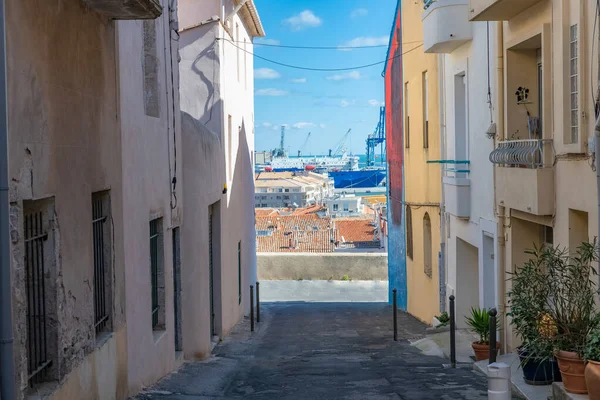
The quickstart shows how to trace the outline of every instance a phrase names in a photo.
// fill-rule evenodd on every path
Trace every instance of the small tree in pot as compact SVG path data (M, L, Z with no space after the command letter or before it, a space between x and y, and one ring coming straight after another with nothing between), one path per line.
M600 330L597 329L590 334L584 354L584 358L586 359L587 363L585 370L585 377L586 383L589 393L590 400L600 400Z
M591 264L598 259L596 240L592 243L583 243L576 252L571 254L567 251L556 248L549 248L544 251L546 274L548 289L547 303L549 316L556 325L557 334L553 340L559 365L566 391L573 393L584 394L588 391L586 386L584 374L585 366L583 358L590 334L598 325L600 321L594 299L596 292L596 284L592 278L598 274Z
M465 320L472 332L479 336L479 341L471 343L477 361L489 359L489 323L490 319L488 309L471 308L471 317L465 317ZM496 342L497 349L500 349L500 343Z
M525 382L532 385L547 385L555 381L560 381L561 377L557 362L553 355L553 339L556 335L556 327L549 315L547 301L549 287L546 282L543 249L536 247L532 250L526 251L532 257L513 273L509 273L513 288L507 293L509 310L507 314L511 319L511 323L515 332L522 339L522 345L517 349L520 359L520 364L522 368Z

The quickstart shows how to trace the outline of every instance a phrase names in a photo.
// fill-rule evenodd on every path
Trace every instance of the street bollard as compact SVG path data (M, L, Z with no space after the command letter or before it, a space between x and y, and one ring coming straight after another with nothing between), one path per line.
M497 315L497 310L493 307L489 312L489 364L492 364L496 362L497 352L497 339L496 341L497 321L496 317Z
M259 283L257 280L256 285L256 321L257 323L260 322L260 304L259 287Z
M456 368L456 341L455 332L456 328L455 313L455 296L451 295L449 298L450 302L449 304L450 312L450 354L451 364L452 368Z
M487 367L488 383L488 400L512 400L511 381L511 370L509 365L499 362L501 363L492 363Z
M394 337L394 341L398 341L397 320L397 289L393 289L393 323Z
M254 286L252 285L250 285L250 318L251 328L251 332L254 332Z

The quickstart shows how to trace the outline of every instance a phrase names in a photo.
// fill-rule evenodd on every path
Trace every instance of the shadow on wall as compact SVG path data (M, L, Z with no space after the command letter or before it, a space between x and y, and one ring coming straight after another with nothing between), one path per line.
M217 77L217 73L220 63L216 53L217 42L215 39L212 46L206 48L196 56L192 64L191 68L200 78L205 85L207 90L207 96L204 106L204 111L203 116L206 118L203 124L208 124L213 119L213 112L215 119L219 117L222 103L219 99L217 107L217 93L215 90L215 84ZM198 65L200 61L212 63L212 68L209 68L212 72L210 79Z

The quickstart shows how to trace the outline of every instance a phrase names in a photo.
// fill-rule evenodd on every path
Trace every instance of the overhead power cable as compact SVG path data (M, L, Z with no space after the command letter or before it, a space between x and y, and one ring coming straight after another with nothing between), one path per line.
M340 68L316 68L293 65L272 60L258 55L246 50L239 46L238 46L232 41L225 38L217 38L217 40L223 40L228 42L238 49L257 58L267 62L286 67L294 69L313 71L332 72L345 71L361 69L368 68L373 66L380 65L399 57L400 56L411 52L423 46L423 44L414 47L399 55L397 55L388 59L368 64L350 67Z
M328 50L347 50L358 49L377 48L388 47L388 44L378 45L349 46L307 46L287 45L260 43L253 43L253 46L273 47L277 48L300 49ZM404 42L403 44L421 43L423 41L412 41L410 42ZM237 41L236 43L242 43L244 42Z

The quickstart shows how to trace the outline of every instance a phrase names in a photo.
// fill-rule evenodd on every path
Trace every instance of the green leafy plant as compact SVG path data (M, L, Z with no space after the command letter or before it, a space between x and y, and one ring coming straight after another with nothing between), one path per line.
M488 310L481 308L471 308L471 317L465 317L465 321L470 328L472 332L478 335L480 339L477 343L482 344L489 344L489 323L490 319L489 315Z
M547 302L550 287L547 282L545 262L548 261L547 252L543 247L535 247L525 252L532 257L508 276L513 288L507 293L509 311L507 315L510 319L515 332L522 340L521 348L527 351L529 357L540 361L551 359L553 355L553 340L554 334L552 324L549 317L549 306Z
M584 359L587 361L591 360L592 361L600 362L600 330L597 329L590 333L584 352Z
M555 349L574 352L583 357L590 333L600 326L600 316L597 310L594 298L597 293L596 284L593 279L597 275L597 271L592 267L592 262L598 261L598 249L596 240L592 243L582 243L575 252L570 252L565 249L550 247L545 247L543 253L546 280L548 287L548 295L546 299L549 317L556 325L557 334L554 338Z
M436 316L436 318L440 323L439 327L440 326L446 326L449 324L450 320L448 313L444 311L438 316Z
M342 278L342 281L347 281L351 280L348 275L344 275Z

